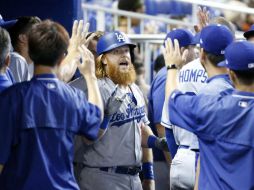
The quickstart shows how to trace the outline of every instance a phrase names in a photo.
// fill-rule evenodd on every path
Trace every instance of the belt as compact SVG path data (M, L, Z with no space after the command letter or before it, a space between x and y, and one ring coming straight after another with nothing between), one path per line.
M190 147L191 146L183 145L179 145L179 147L177 148L182 149L189 149Z
M177 148L182 149L189 149L192 151L197 152L199 152L199 149L191 149L193 148L190 149L190 147L191 146L183 145L179 145L179 147Z
M112 171L119 174L137 175L138 173L142 171L142 170L141 166L129 166L131 167L123 166L117 166L115 167L100 167L99 169L102 171L108 172Z

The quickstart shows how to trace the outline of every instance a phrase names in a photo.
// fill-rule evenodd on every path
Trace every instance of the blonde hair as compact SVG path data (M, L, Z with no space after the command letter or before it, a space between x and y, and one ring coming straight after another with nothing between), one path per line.
M102 59L104 55L100 55L96 60L95 69L96 71L95 72L96 76L98 79L106 77L107 75L106 76L105 66L102 61Z

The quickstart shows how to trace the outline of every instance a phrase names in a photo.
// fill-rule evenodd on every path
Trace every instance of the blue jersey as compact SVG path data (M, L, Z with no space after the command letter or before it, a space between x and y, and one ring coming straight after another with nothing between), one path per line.
M0 74L0 92L1 92L5 89L12 85L13 84L11 80L8 78L6 74Z
M14 85L2 93L0 97L0 164L5 165L0 178L1 189L45 189L50 190L61 189L79 189L74 178L72 163L73 159L73 139L75 134L81 134L92 140L96 137L99 129L101 114L99 108L87 102L84 93L69 86L58 80L54 75L47 74L38 75L28 82L24 82Z
M254 108L254 93L242 92L230 89L217 95L212 96L208 95L200 95L196 96L192 93L188 93L184 94L179 91L174 91L169 99L169 111L170 119L172 123L190 131L196 134L199 139L201 164L199 183L199 189L211 190L218 189L230 190L233 189L241 189L245 190L254 189L254 140L253 136L254 132L253 122Z
M206 83L208 83L202 88L201 88L199 93L201 94L212 95L217 95L224 91L228 89L233 89L233 85L230 79L228 74L219 74L221 75L216 75L207 79ZM192 136L192 140L191 149L199 149L198 141L197 136Z

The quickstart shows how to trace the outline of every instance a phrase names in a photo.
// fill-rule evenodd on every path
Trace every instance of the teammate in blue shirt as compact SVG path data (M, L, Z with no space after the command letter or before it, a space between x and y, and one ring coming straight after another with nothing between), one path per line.
M168 41L164 56L172 58L166 60L166 64L171 68L168 72L169 86L167 86L167 94L171 94L169 98L169 116L172 124L177 125L194 133L198 136L200 149L201 166L199 184L199 189L213 190L216 189L239 189L248 190L254 188L254 172L253 168L254 158L254 142L253 138L254 130L253 124L254 104L254 45L249 42L242 41L233 43L228 46L225 51L225 55L226 61L218 64L219 66L228 67L230 78L235 86L235 90L230 89L216 95L208 95L202 94L197 96L191 93L184 94L179 91L174 91L177 86L175 81L177 73L173 63L178 69L182 63L184 56L180 57L179 45L177 41L174 42L174 49L171 41Z
M79 69L84 76L87 82L88 94L88 100L83 92L73 88L58 80L55 74L66 54L69 43L69 37L67 32L60 24L47 20L33 27L28 38L29 48L29 53L35 64L35 74L31 81L19 83L5 90L0 97L0 118L1 122L0 129L0 187L5 190L14 189L37 190L41 189L54 190L70 189L75 190L79 189L74 176L72 164L73 160L73 139L75 134L83 135L86 141L91 141L96 140L100 131L100 126L103 116L103 106L98 87L97 80L95 76L95 66L92 54L83 46L79 48L82 58L82 64L79 64ZM76 28L76 29L81 36L80 30Z

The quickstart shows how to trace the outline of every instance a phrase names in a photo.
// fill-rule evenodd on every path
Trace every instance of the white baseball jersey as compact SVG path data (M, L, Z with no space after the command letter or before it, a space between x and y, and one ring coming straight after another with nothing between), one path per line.
M208 77L206 72L202 65L201 64L199 59L196 59L182 67L178 74L178 89L183 92L194 92L196 95L205 85L205 83ZM168 106L164 103L162 115L161 123L164 127L172 129L174 134L175 140L178 145L183 145L190 146L193 141L194 137L193 139L194 134L184 129L180 128L176 126L172 126L169 120L168 113Z
M184 129L171 125L168 115L168 106L164 102L162 117L162 125L172 129L176 143L179 145L184 145L184 146L180 146L173 160L172 161L170 175L170 186L172 190L185 189L193 189L195 182L195 171L197 159L197 153L191 150L190 149L193 143L197 146L198 142L196 136L192 133ZM178 75L178 85L179 89L183 92L193 92L197 94L201 88L203 88L207 79L207 74L205 70L201 64L199 58L185 65L179 72ZM185 146L186 148L182 148Z

